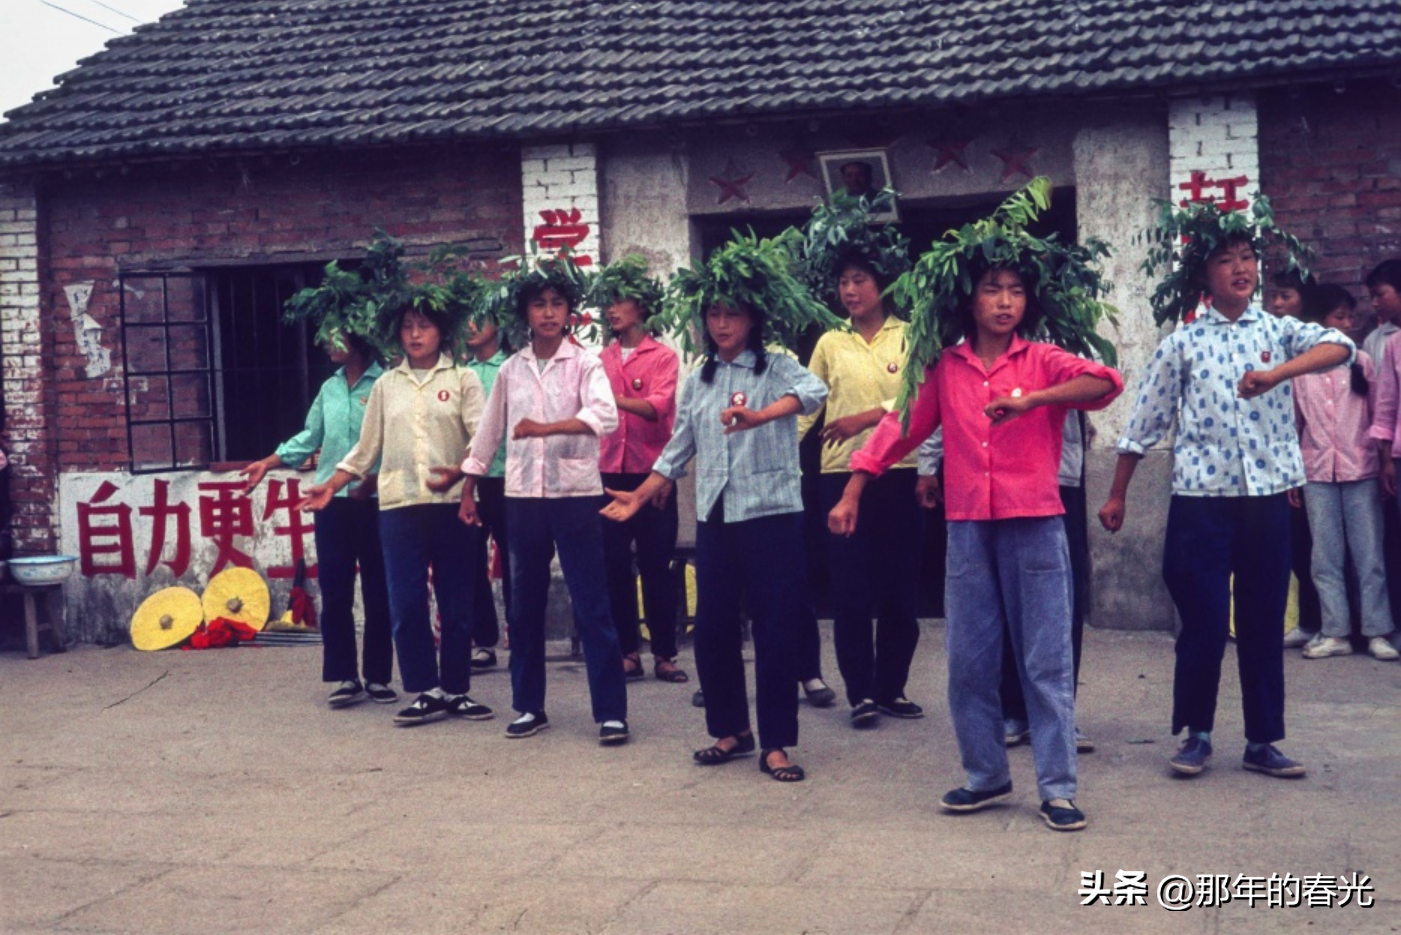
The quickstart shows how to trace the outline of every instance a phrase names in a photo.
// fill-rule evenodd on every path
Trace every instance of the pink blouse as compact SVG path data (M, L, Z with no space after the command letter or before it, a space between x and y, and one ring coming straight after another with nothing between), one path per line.
M1376 477L1380 471L1377 442L1369 437L1373 408L1371 394L1364 396L1352 392L1350 382L1350 366L1294 377L1292 385L1300 434L1300 443L1306 478L1308 482L1335 483L1352 482ZM1371 357L1359 350L1356 358L1369 382L1375 386L1375 370Z
M658 414L657 421L649 421L641 416L619 410L619 427L602 439L600 469L606 473L649 473L670 438L674 422L679 362L675 352L648 335L624 360L620 342L614 341L602 350L600 357L615 398L641 399L651 404Z

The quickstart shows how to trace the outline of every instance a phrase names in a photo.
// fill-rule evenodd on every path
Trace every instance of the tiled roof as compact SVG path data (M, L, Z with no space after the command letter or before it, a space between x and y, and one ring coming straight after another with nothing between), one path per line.
M119 40L63 77L60 87L11 112L0 128L0 167L185 154L497 137L535 137L716 119L881 107L934 106L1013 97L1114 94L1376 72L1401 67L1401 2L1392 0L689 0L189 0L188 6Z

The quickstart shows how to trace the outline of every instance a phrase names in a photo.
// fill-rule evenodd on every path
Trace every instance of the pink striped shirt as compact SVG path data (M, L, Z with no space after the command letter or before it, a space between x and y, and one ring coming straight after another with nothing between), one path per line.
M601 352L600 357L615 398L639 399L650 403L657 413L657 421L649 421L641 416L619 410L619 427L602 439L600 468L604 473L649 473L670 438L675 418L676 397L679 363L676 352L647 335L624 361L620 342L614 341Z
M566 340L541 369L530 344L508 359L499 370L462 470L477 477L487 476L500 444L506 444L505 493L508 497L550 498L601 495L603 491L599 469L599 439L617 427L617 409L600 361L588 351ZM545 424L577 418L588 426L592 434L512 439L511 430L523 417Z

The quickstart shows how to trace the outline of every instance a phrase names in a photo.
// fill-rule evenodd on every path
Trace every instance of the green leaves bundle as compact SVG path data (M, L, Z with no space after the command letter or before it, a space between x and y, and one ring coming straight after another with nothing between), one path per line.
M519 348L529 342L529 330L524 296L536 294L546 288L553 289L566 299L573 314L572 326L593 325L592 319L581 312L589 290L589 275L576 264L568 249L556 255L539 256L533 243L531 256L517 256L503 259L502 265L515 264L515 268L507 271L496 282L484 282L477 301L477 314L494 322L507 335L512 347Z
M798 232L792 228L775 238L759 239L751 230L748 234L732 231L733 239L715 251L698 270L682 269L672 277L663 314L664 327L677 335L684 348L692 354L704 353L704 345L705 312L714 305L743 306L763 318L765 344L780 344L794 351L803 332L813 325L825 330L846 328L846 324L812 296L799 276L794 257Z
M1199 306L1204 289L1206 260L1209 256L1232 241L1247 241L1259 257L1270 247L1280 247L1286 256L1286 270L1305 282L1309 275L1307 263L1314 256L1311 249L1276 225L1273 209L1267 197L1256 193L1249 212L1224 210L1213 202L1196 202L1180 207L1167 200L1153 199L1159 210L1158 224L1141 233L1134 241L1149 243L1148 257L1141 265L1142 271L1150 276L1166 271L1150 299L1155 322L1160 326L1169 321L1180 323Z
M632 300L637 302L649 327L654 330L661 323L656 314L662 310L666 290L658 280L649 275L649 266L646 258L636 254L631 254L605 266L590 277L585 301L595 309L606 311L608 307L622 301Z
M397 345L397 336L387 343L379 325L385 308L400 309L409 298L411 290L402 259L403 243L377 229L367 250L363 272L343 269L336 260L324 267L324 278L318 286L301 290L289 298L284 305L282 319L289 324L307 320L317 327L313 342L319 345L342 342L345 335L352 335L368 343L383 356L390 356Z
M869 220L874 205L864 197L856 198L844 192L836 192L829 201L818 205L800 233L797 252L803 280L813 294L834 309L841 308L837 287L842 261L854 255L866 260L885 283L890 283L910 269L909 242L893 225L873 226ZM887 188L875 202L875 208L886 207L894 192Z
M1026 230L1050 204L1051 182L1040 176L1007 199L991 216L948 232L943 239L935 242L890 288L897 304L912 310L907 336L910 346L899 403L908 425L909 407L924 379L925 369L936 361L943 349L967 337L968 321L959 308L972 297L977 282L988 269L1014 269L1027 289L1029 306L1034 302L1044 313L1028 337L1047 340L1076 354L1096 357L1113 366L1117 360L1116 348L1095 330L1102 319L1116 324L1116 310L1101 299L1112 288L1097 269L1098 260L1109 255L1108 245L1090 237L1083 245L1062 243L1056 234L1038 238Z

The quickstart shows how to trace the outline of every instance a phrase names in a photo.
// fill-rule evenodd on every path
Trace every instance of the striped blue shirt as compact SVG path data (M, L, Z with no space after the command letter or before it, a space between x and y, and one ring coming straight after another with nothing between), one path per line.
M324 382L307 415L304 430L277 447L275 454L287 466L298 467L305 462L319 449L321 453L315 474L316 484L325 484L335 472L338 464L354 448L360 437L368 397L373 386L383 373L382 366L372 362L353 387L348 385L343 366ZM356 481L343 488L336 496L348 496L361 482Z
M823 406L829 392L826 384L788 355L769 353L763 374L754 374L755 355L746 349L732 363L718 361L712 383L702 382L698 367L681 389L673 435L652 469L673 481L685 475L685 466L694 455L696 462L698 519L705 521L723 494L723 520L728 523L803 510L796 415L777 419L756 428L725 435L720 416L722 410L739 404L757 412L787 395L795 396L801 403L803 414L811 415Z
M1213 309L1166 337L1148 363L1129 424L1118 444L1119 453L1141 455L1164 439L1175 423L1177 430L1173 451L1173 494L1187 496L1267 496L1304 485L1305 478L1295 420L1295 405L1288 381L1257 397L1243 400L1236 394L1239 382L1246 371L1272 369L1322 343L1337 343L1354 350L1352 342L1339 331L1287 317L1278 319L1252 304L1234 323Z

